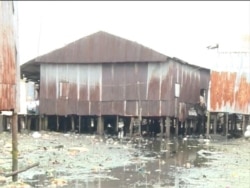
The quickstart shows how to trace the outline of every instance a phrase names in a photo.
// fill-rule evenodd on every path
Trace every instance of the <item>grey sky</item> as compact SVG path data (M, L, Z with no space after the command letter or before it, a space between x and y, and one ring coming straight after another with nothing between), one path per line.
M171 1L140 1L136 2L132 1L123 1L119 2L111 1L61 1L56 1L52 2L48 1L18 1L19 15L19 30L20 56L21 64L33 58L65 45L66 44L90 34L102 30L110 33L139 43L169 56L174 56L184 60L192 64L203 66L207 64L205 57L210 56L206 46L216 43L220 43L220 50L235 50L250 49L249 44L241 42L249 40L250 28L250 1L223 1L219 2L215 1Z

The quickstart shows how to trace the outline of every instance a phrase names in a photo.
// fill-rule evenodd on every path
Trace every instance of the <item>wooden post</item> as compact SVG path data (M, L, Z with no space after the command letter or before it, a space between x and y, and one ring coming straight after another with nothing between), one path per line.
M179 123L178 118L176 118L174 124L175 122L175 134L178 138L178 133L179 129L178 131L179 127Z
M160 121L160 127L161 131L160 136L162 139L163 135L163 118L161 116Z
M78 130L80 135L81 131L81 116L77 117L79 118L79 130Z
M214 118L213 131L214 134L217 134L217 113L215 113Z
M166 133L166 138L169 138L170 136L170 118L168 117L166 117L165 124L166 128L166 132L165 135Z
M225 132L227 138L228 132L228 128L229 116L227 115L229 115L227 111L225 115L226 116L225 119Z
M28 132L30 132L31 124L31 116L26 115L29 116L27 118L27 122L28 126L27 124Z
M75 131L75 125L74 116L72 114L71 119L71 130L74 131Z
M98 117L97 130L97 131L99 135L103 135L104 131L104 125L103 118L104 117L100 116Z
M18 141L17 134L18 130L17 125L17 114L14 110L13 112L12 121L12 170L13 172L17 170L18 170ZM18 180L18 175L16 174L15 173L12 177L12 181L14 181L14 182Z
M210 113L208 110L207 117L207 123L206 128L207 126L206 133L206 137L208 138L209 137L210 129Z
M132 137L133 133L133 129L134 119L132 116L130 119L130 124L129 129L130 133L130 137Z
M116 116L115 127L116 132L118 132L118 128L119 116Z
M246 115L242 115L242 132L243 136L246 128Z
M47 131L48 129L48 116L46 114L44 117L44 130Z
M59 118L57 114L56 119L56 124L57 128L56 126L56 131L60 130L59 129Z

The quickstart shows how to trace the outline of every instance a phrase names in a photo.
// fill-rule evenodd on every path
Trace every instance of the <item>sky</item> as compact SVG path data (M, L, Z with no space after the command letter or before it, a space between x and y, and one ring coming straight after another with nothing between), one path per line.
M250 1L60 1L18 1L18 23L20 55L20 65L34 58L64 46L69 43L86 36L99 31L104 31L136 42L171 57L176 57L189 63L210 68L211 65L209 60L216 52L216 50L209 50L205 47L219 43L219 51L235 51L250 50Z

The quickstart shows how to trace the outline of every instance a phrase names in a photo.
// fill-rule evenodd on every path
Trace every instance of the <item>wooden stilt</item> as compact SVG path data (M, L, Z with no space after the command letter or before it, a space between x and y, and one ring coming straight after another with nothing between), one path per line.
M104 117L100 116L98 118L97 131L97 132L99 135L103 135L104 131L104 125L103 118Z
M230 114L226 113L225 116L226 116L225 119L226 119L225 124L225 134L227 137L228 133L228 128L229 116L228 115Z
M179 127L179 123L178 118L176 118L174 124L175 122L175 136L179 137L178 136L178 135L179 129L178 131Z
M79 130L78 130L80 135L81 131L81 116L77 117L79 118Z
M56 124L57 128L56 126L56 131L59 131L59 118L60 117L56 116Z
M48 116L46 114L44 117L44 130L47 131L48 129Z
M213 131L214 132L212 133L217 134L217 113L215 113L214 116Z
M171 122L169 117L166 117L165 123L166 129L165 135L166 133L166 138L169 138L170 136L170 125L171 127L170 122Z
M130 120L129 133L130 131L130 137L132 137L133 133L133 129L134 119L135 118L131 117Z
M163 118L161 116L160 121L160 127L161 131L160 136L162 139L163 135Z
M75 125L74 116L72 114L71 119L71 129L74 133L75 129Z

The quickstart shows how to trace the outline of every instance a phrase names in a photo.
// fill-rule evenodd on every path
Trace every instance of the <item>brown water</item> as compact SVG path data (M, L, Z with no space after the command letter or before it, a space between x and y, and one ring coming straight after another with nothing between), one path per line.
M22 179L34 187L59 187L59 182L57 186L51 183L53 180L60 179L66 183L60 187L69 188L75 187L82 188L110 188L149 187L178 187L184 183L178 178L180 173L183 169L204 167L203 163L209 160L198 157L197 152L202 149L211 150L214 149L205 144L197 141L197 139L190 139L186 141L182 139L166 139L154 138L132 139L126 138L121 141L116 138L108 139L112 141L107 144L107 138L95 136L95 140L101 140L102 142L97 142L91 146L93 142L89 141L90 137L87 138L86 135L80 135L74 138L66 138L59 135L57 139L52 140L48 143L38 141L37 146L39 148L44 147L48 148L59 143L69 148L79 146L84 147L89 146L89 151L82 153L73 155L73 157L67 155L63 152L66 148L55 150L49 153L49 149L45 151L41 149L36 151L33 155L29 154L29 158L40 159L41 163L41 167L30 170L21 174ZM47 163L55 161L53 165L49 164L45 165L42 162L45 158ZM46 151L48 153L44 155Z

